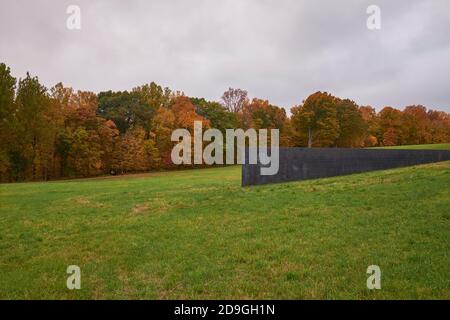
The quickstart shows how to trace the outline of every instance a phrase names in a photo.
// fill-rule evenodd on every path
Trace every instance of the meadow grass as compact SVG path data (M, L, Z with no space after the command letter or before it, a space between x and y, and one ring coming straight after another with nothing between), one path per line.
M434 164L332 178L244 188L240 186L240 166L86 180L37 183L0 184L0 298L5 299L294 299L450 299L450 162ZM382 290L370 291L366 286L368 265L379 265L382 273ZM81 269L81 290L67 290L67 265L78 265Z
M416 145L409 145L397 146L381 147L379 148L390 149L398 149L423 150L450 150L450 143L445 143L447 144L436 144Z

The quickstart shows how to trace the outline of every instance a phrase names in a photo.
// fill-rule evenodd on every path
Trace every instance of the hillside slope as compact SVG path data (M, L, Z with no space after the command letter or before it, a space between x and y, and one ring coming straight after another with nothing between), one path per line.
M233 167L78 181L0 185L0 298L50 298L55 299L78 298L287 298L292 299L341 298L362 299L385 298L450 298L450 162L333 178L247 188L240 188L240 166ZM366 270L369 265L379 265L382 272L382 289L375 292L366 289ZM81 291L66 289L66 268L70 265L80 265L82 277Z

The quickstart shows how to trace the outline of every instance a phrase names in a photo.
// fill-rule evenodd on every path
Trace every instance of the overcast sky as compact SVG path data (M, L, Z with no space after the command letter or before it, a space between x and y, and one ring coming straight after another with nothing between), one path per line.
M450 111L450 0L327 0L229 0L167 0L163 1L113 0L62 0L0 0L0 61L11 67L14 76L21 77L28 71L40 78L41 82L50 87L59 82L77 89L98 92L104 90L126 90L152 81L175 90L182 90L188 95L217 100L228 87L237 87L248 90L250 96L263 98L287 109L302 102L310 93L320 90L329 92L340 97L351 98L361 105L372 105L378 109L387 105L399 108L413 104L423 104L430 108ZM73 3L81 8L81 30L70 30L66 27L67 7ZM369 30L366 25L367 15L366 10L373 3L381 8L381 30Z

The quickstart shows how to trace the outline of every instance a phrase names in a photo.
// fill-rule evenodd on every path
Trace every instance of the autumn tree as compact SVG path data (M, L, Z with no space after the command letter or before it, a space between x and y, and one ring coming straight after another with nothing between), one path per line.
M92 176L107 173L112 169L118 173L137 172L174 167L170 155L175 142L171 141L171 134L175 129L184 128L194 134L194 121L201 121L204 128L213 127L223 131L229 128L280 129L280 146L339 147L366 147L380 145L443 143L450 141L450 115L446 112L430 110L420 105L407 106L403 111L386 106L378 113L370 106L359 107L349 99L341 99L324 92L317 92L309 96L302 104L291 109L291 117L287 116L285 110L265 100L256 98L250 100L244 90L230 88L223 96L221 102L209 101L203 98L187 98L182 91L172 91L153 82L134 88L130 91L102 92L98 96L92 92L76 91L59 83L48 91L37 78L28 74L17 83L6 64L0 64L0 181L41 180L72 176Z
M156 110L160 107L164 107L168 108L173 100L176 93L172 93L170 89L166 87L164 88L152 81L151 83L140 86L133 88L132 92L138 94L143 102L152 110Z
M248 95L247 91L241 89L237 89L229 88L222 96L222 102L224 106L227 110L231 112L236 113L240 112L243 108L248 99L247 96Z
M339 134L339 124L337 118L336 105L336 98L325 92L316 92L308 97L301 106L292 109L292 117L293 125L302 136L306 137L308 147L328 147L333 145Z
M25 179L47 179L52 165L52 159L54 151L55 141L59 125L58 116L58 106L52 103L46 88L40 84L37 77L33 77L27 73L26 77L20 80L18 85L16 102L17 128L18 139L16 153L19 157L17 162L22 166Z
M336 113L339 131L335 144L338 147L363 147L368 127L366 122L364 121L363 116L358 106L354 101L347 99L342 100L337 98L336 103Z
M182 95L174 98L170 107L169 108L161 107L157 110L156 114L152 122L152 128L150 140L147 144L148 148L153 151L154 154L153 159L160 158L160 167L169 167L172 165L170 157L171 151L174 144L171 140L171 134L176 129L187 129L192 135L194 132L194 121L201 121L204 128L210 127L209 121L197 113L195 107L188 97ZM156 154L155 146L158 151Z
M141 127L148 131L151 130L149 126L157 108L148 104L149 98L137 89L131 92L126 91L112 92L113 91L101 92L98 95L98 100L99 104L97 114L101 117L114 122L121 133L124 134L129 129L135 127Z
M171 140L171 135L173 131L176 127L176 120L174 112L170 109L162 107L160 107L157 111L155 116L152 121L152 130L150 134L150 141L152 141L149 146L151 147L155 147L156 149L153 148L153 166L158 169L164 167L170 166L171 162L170 155L173 144Z
M377 137L378 141L382 141L383 145L388 146L400 145L403 144L402 119L402 112L398 110L391 107L385 107L379 112L378 117L379 124L378 128Z
M415 106L409 106L404 109L403 113L402 126L402 130L404 134L404 143L412 145L415 144L424 144L432 142L432 136L430 132L430 127L431 123L428 117L427 111L426 107L419 105Z
M378 126L379 126L377 115L375 108L368 106L361 106L359 109L363 120L366 124L367 128L366 134L364 140L364 147L373 147L378 145L378 140L376 136L379 130Z
M217 102L212 101L208 101L203 98L190 98L191 102L195 107L195 112L199 115L205 119L209 121L212 128L216 128L222 131L228 128L237 128L237 115L234 113L228 111L224 106Z
M14 115L15 104L14 100L15 96L16 80L15 78L11 76L10 70L11 69L1 62L0 67L0 181L12 178L11 177L11 171L15 164L11 162L11 146L14 142L15 138L14 133ZM16 166L15 175L18 174Z
M280 132L280 146L283 147L294 147L298 145L300 139L297 135L297 133L294 127L293 128L292 120L289 118L287 116Z

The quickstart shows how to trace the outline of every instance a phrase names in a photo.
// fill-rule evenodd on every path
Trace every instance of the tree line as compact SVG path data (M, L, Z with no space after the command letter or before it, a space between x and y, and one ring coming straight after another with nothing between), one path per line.
M408 106L403 111L390 107L385 107L378 113L371 106L359 106L352 100L339 98L325 92L315 92L300 104L292 108L290 116L281 108L264 99L250 98L245 90L231 88L224 93L220 101L209 101L203 98L189 97L182 92L169 90L153 82L125 91L108 91L99 93L76 91L59 83L49 89L42 85L38 78L27 73L24 78L18 80L11 75L10 68L1 62L0 67L0 181L23 181L56 179L64 177L90 177L113 172L118 174L175 168L169 157L174 144L171 140L172 131L178 128L184 128L193 132L193 121L202 121L203 126L224 130L229 128L280 129L280 145L286 147L347 147L351 148L450 142L450 115L441 111L429 110L422 105Z

